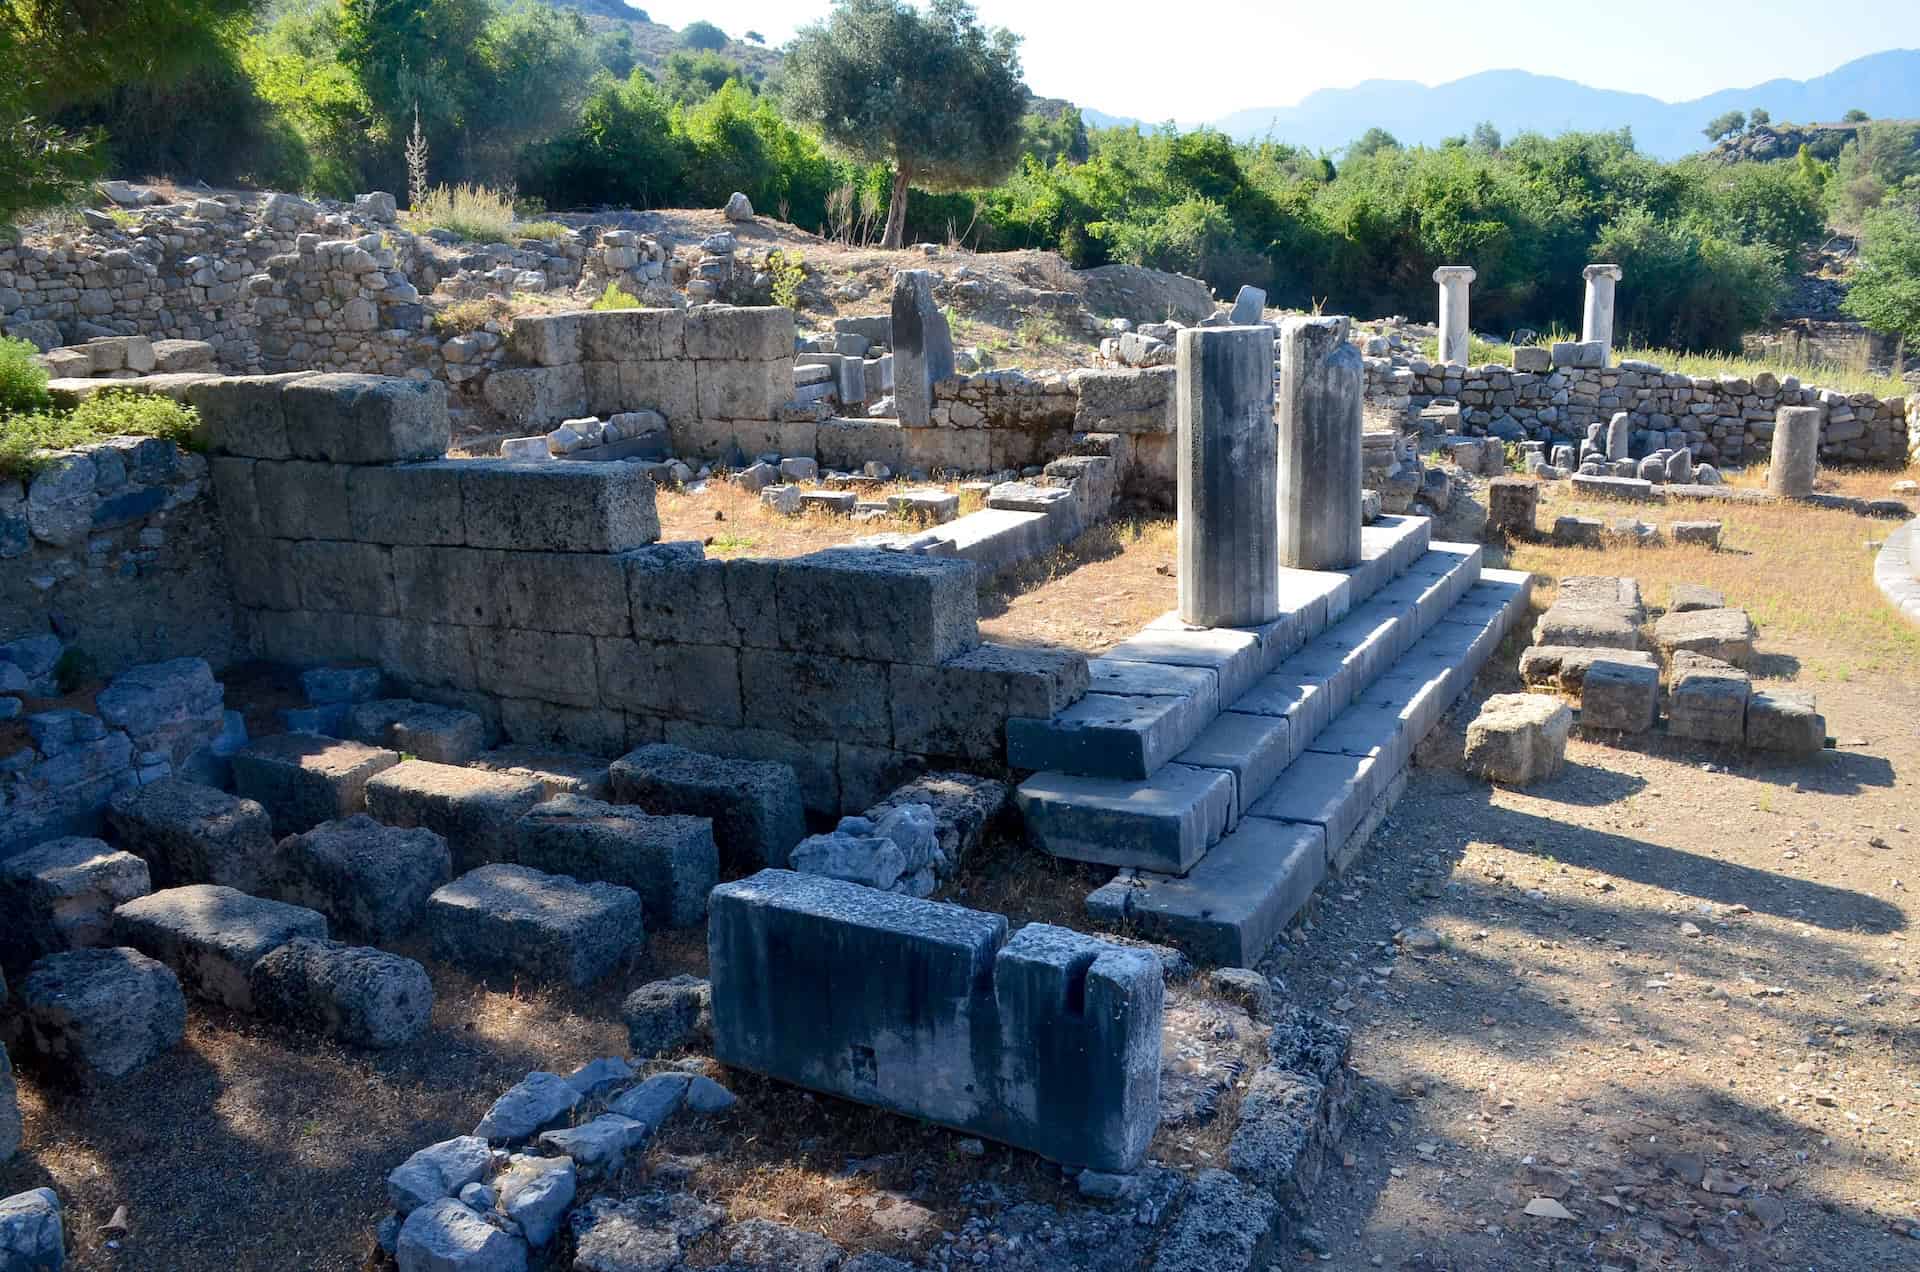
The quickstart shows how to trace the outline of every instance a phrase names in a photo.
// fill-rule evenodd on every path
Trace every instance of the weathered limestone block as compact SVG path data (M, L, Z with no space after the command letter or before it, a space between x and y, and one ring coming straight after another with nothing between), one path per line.
M1075 432L1172 435L1177 431L1177 368L1171 367L1136 371L1079 370L1070 374L1069 381L1077 391L1074 425Z
M347 732L356 740L435 763L465 765L479 755L486 745L485 722L473 712L405 699L383 699L356 705L348 714Z
M1675 543L1692 544L1714 548L1719 546L1723 525L1717 521L1687 521L1673 523L1670 528Z
M562 1153L556 1156L544 1157L516 1154L505 1172L493 1184L499 1210L517 1223L529 1244L540 1249L551 1242L576 1194L576 1164L572 1158Z
M363 813L326 823L280 842L274 857L268 889L277 899L319 911L342 936L378 944L394 942L413 929L423 914L428 896L452 879L451 855L443 838L430 829L387 826Z
M102 945L111 937L113 907L151 891L149 864L131 852L117 851L96 838L69 837L56 839L0 861L0 913L8 917L0 929L0 964L17 970L45 954Z
M1533 640L1536 645L1598 646L1635 651L1643 646L1639 628L1645 620L1645 610L1641 601L1637 581L1605 576L1571 576L1562 579L1556 600L1536 624Z
M933 273L922 270L896 271L893 284L892 321L896 409L903 427L930 427L933 422L934 386L954 375L953 348L949 326L933 295Z
M653 483L639 464L569 464L468 461L461 473L465 539L468 546L529 551L619 553L648 545L660 536Z
M797 776L791 765L774 762L727 759L675 746L657 744L638 748L613 763L610 772L614 800L657 814L679 814L710 819L724 869L731 873L765 864L784 864L791 849L806 836L804 810Z
M114 938L171 966L188 992L243 1012L253 1009L249 972L262 955L296 937L326 938L326 919L315 911L247 895L225 886L196 885L160 891L123 904L115 910Z
M1530 694L1506 694L1490 697L1468 729L1465 762L1469 770L1506 785L1524 786L1557 774L1564 762L1565 748L1572 722L1572 712L1554 697Z
M1667 613L1679 613L1726 608L1726 600L1723 592L1696 584L1686 583L1676 583L1670 586Z
M425 969L413 960L376 949L302 937L279 946L256 961L249 974L254 1009L262 1015L350 1045L374 1049L390 1049L414 1040L429 1027L434 993Z
M1660 686L1658 669L1650 662L1629 662L1623 660L1632 656L1622 652L1616 657L1600 657L1589 664L1580 687L1581 724L1586 728L1638 733L1651 729L1657 721Z
M517 865L498 864L480 867L438 890L428 902L427 924L436 956L481 974L521 973L578 986L590 984L608 973L644 943L640 895L629 889L606 883L585 884L566 876L549 875Z
M636 1060L652 1059L681 1048L709 1040L712 1029L712 994L710 982L683 974L666 980L653 982L636 989L622 1002L621 1014L628 1031L631 1050Z
M1654 630L1654 641L1668 658L1680 651L1695 653L1743 668L1752 656L1756 630L1745 611L1736 607L1669 613L1657 621Z
M225 724L224 691L204 658L184 657L130 668L117 676L96 696L96 709L108 726L125 730L142 750L164 752L176 774L188 768L190 761L221 736Z
M496 748L477 757L471 767L518 777L527 777L540 781L547 798L563 794L574 794L597 800L607 799L611 793L609 762L596 756L552 750L536 746L513 745Z
M272 827L268 812L260 803L193 782L169 778L117 794L108 807L107 820L120 842L147 862L156 883L165 888L191 883L216 883L246 891L257 889L272 851Z
M34 965L19 990L27 1044L50 1070L83 1082L118 1078L137 1071L183 1038L187 1006L176 975L163 964L130 948L81 949L47 956Z
M442 458L451 442L446 386L438 381L365 375L323 374L292 381L281 392L289 448L296 458L344 464L383 464Z
M1669 731L1678 736L1724 745L1738 745L1743 741L1751 683L1750 675L1728 663L1692 652L1680 651L1672 656L1668 699Z
M355 467L346 475L352 538L369 543L391 545L458 545L466 541L461 477L470 460L440 460L409 464Z
M400 1228L396 1255L399 1272L527 1272L529 1250L525 1241L489 1224L481 1215L454 1199L442 1198L415 1209Z
M716 1055L725 1063L1025 1147L1058 1161L1108 1170L1131 1170L1141 1159L1158 1120L1162 973L1152 956L1048 925L1032 924L1009 940L1003 917L885 893L830 879L772 870L714 890L709 931ZM861 976L856 968L912 966L913 978ZM834 984L835 1011L821 1013L807 999Z
M688 311L667 308L599 311L582 314L580 360L625 363L643 361L676 361L689 357L685 342Z
M589 321L598 315L575 311L571 313L526 315L515 316L508 333L507 346L509 353L537 366L554 368L583 361L583 335Z
M222 377L193 384L187 388L187 400L197 411L211 451L220 454L268 460L293 459L282 403L282 390L289 384L314 375L311 371L278 374Z
M432 1201L455 1196L469 1184L482 1181L492 1168L492 1151L484 1137L463 1136L435 1144L414 1153L387 1176L387 1194L393 1209L403 1216Z
M939 664L979 644L976 571L967 561L869 549L831 549L779 562L776 575L776 601L781 646L796 652L831 654L877 661Z
M1811 692L1780 689L1752 691L1746 707L1745 742L1749 749L1777 752L1795 756L1817 755L1826 745L1826 720L1816 709L1815 697Z
M514 427L544 430L571 418L579 418L587 412L590 401L584 368L577 364L549 367L502 368L488 374L481 390L485 401Z
M482 864L512 860L518 818L545 797L545 789L538 780L412 759L383 770L366 784L367 811L378 820L398 827L424 827L441 835L453 853L456 869L464 872Z
M705 918L707 894L718 881L718 855L711 818L648 814L628 805L617 805L565 794L531 809L519 820L514 862L545 872L628 887L640 895L647 927L654 930L698 924Z
M1519 665L1520 678L1530 686L1545 686L1577 695L1592 667L1600 661L1655 668L1657 677L1657 665L1651 653L1602 647L1554 646L1530 646L1522 652Z
M895 663L890 666L893 745L907 751L997 764L1005 761L1007 723L1011 718L1050 719L1082 698L1088 687L1088 660L1076 651L983 644L937 666Z
M1489 528L1514 538L1530 538L1535 532L1540 483L1531 477L1506 476L1493 478L1489 483L1487 494Z
M261 739L233 755L233 777L236 791L260 803L272 817L274 832L283 835L301 833L324 822L345 818L365 810L367 784L373 776L402 762L397 753L356 743L311 735L286 734Z
M1773 428L1771 460L1768 475L1768 492L1782 498L1803 499L1813 494L1818 471L1822 423L1827 414L1826 406L1783 406L1778 409Z

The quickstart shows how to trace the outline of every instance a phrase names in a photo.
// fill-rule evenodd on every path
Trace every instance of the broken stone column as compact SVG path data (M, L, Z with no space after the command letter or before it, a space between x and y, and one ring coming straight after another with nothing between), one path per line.
M1363 359L1347 341L1345 318L1301 318L1286 320L1280 334L1280 379L1277 417L1279 562L1286 568L1335 571L1359 564L1361 553Z
M1817 406L1779 407L1774 428L1768 486L1770 493L1783 498L1801 499L1812 495L1818 468L1818 455L1823 408Z
M1606 428L1606 458L1610 461L1616 461L1628 458L1631 444L1631 418L1628 412L1615 412Z
M1602 366L1610 363L1616 283L1624 275L1620 266L1608 264L1591 264L1584 269L1586 284L1583 315L1582 343L1598 343L1602 349Z
M933 385L955 374L954 356L949 326L933 295L933 273L923 270L908 270L895 273L892 301L893 347L896 409L902 427L932 427Z
M1470 359L1468 290L1477 275L1471 266L1441 266L1431 275L1439 287L1439 336L1438 361L1444 364L1467 365Z
M1277 514L1272 333L1267 327L1190 328L1179 332L1177 366L1178 533L1179 613L1184 622L1197 626L1253 626L1272 620L1278 614L1279 542ZM1356 416L1355 439L1357 465L1358 425Z

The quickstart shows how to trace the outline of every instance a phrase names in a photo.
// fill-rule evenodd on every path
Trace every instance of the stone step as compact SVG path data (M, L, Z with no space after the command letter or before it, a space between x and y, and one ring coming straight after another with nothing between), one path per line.
M1007 733L1011 767L1084 776L1142 780L1194 743L1220 713L1285 658L1320 637L1330 624L1347 623L1355 606L1362 606L1364 622L1342 632L1351 638L1416 605L1427 592L1443 586L1460 554L1451 552L1418 576L1411 571L1429 551L1430 524L1425 518L1386 518L1362 531L1363 564L1346 572L1282 571L1280 617L1256 629L1187 627L1175 614L1165 615L1091 664L1093 679L1088 699L1050 720L1010 721ZM1393 591L1391 603L1368 609L1379 592Z
M1110 923L1127 922L1142 935L1176 945L1201 962L1251 967L1329 873L1344 867L1401 784L1411 751L1473 679L1527 610L1531 577L1521 572L1487 570L1430 629L1315 735L1262 795L1247 806L1236 827L1182 875L1127 869L1087 898L1090 913Z
M1357 608L1352 593L1318 592L1318 604L1345 604L1345 612L1296 652L1266 665L1274 641L1240 629L1149 630L1090 665L1097 703L1082 717L1069 712L1049 722L1008 723L1010 759L1021 768L1044 756L1055 761L1016 791L1031 842L1061 858L1179 873L1189 869L1279 776L1310 750L1317 735L1459 600L1479 576L1481 552L1474 544L1427 548L1424 533L1407 533L1385 540L1375 560L1390 561L1400 542L1424 549L1401 578L1382 588L1385 566L1369 575ZM1203 704L1209 691L1230 705L1218 716L1176 708L1183 696ZM1122 654L1144 654L1150 648L1162 658L1191 658L1191 663L1141 662ZM1223 796L1219 783L1198 776L1207 769L1228 777ZM1301 620L1309 629L1323 618L1317 613ZM1128 701L1141 705L1131 713L1115 709ZM1263 663L1273 671L1248 680ZM1352 575L1339 575L1340 583L1352 589Z

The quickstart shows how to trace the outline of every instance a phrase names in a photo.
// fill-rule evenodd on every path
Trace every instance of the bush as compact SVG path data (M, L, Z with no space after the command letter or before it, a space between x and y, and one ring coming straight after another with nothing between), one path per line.
M800 307L800 288L806 276L804 262L799 252L774 251L769 257L769 267L773 277L772 296L774 304L796 310Z
M610 282L590 308L595 311L623 310L642 308L642 302L636 297L624 291L616 284Z
M511 311L510 305L502 298L486 296L451 303L433 314L432 323L435 333L444 338L469 334L481 330L490 322L508 315Z
M45 369L34 360L38 348L26 340L0 337L0 418L17 413L41 410L50 405L51 400L47 392L48 375Z
M687 25L679 34L678 42L683 48L713 51L725 48L730 39L725 32L714 24L703 20L697 20Z
M120 390L95 393L70 411L43 410L0 417L0 476L27 479L45 465L44 452L73 448L117 436L147 436L164 438L188 448L198 423L197 411L163 396Z
M449 232L467 241L487 243L506 242L515 235L513 195L482 186L464 184L459 186L438 186L429 191L425 199L410 210L411 218L420 225Z
M1920 212L1899 204L1889 204L1866 214L1861 253L1843 309L1877 330L1900 336L1910 341L1920 341Z

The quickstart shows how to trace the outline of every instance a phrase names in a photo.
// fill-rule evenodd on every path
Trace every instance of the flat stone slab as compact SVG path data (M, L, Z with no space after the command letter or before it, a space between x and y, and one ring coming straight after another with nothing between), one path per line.
M1525 786L1552 776L1561 769L1573 718L1570 709L1555 697L1536 694L1500 694L1488 699L1468 728L1465 755L1467 769L1504 785Z
M548 798L563 794L573 794L599 800L610 799L611 789L608 760L589 755L525 746L507 746L487 751L471 762L472 767L516 777L529 777L540 781Z
M1520 678L1530 686L1548 687L1578 695L1591 669L1598 663L1604 662L1615 665L1641 666L1655 670L1657 679L1657 664L1650 652L1590 646L1534 645L1522 651L1519 666Z
M177 778L167 778L115 795L107 810L107 821L123 846L147 861L154 880L163 887L212 882L250 892L258 887L273 847L272 828L268 811L252 799L238 798L218 789Z
M1248 807L1248 815L1283 821L1315 824L1324 828L1329 853L1337 852L1346 842L1389 777L1373 757L1304 751L1265 795Z
M1187 870L1229 827L1234 815L1234 780L1228 771L1168 764L1144 782L1040 772L1016 789L1015 798L1031 843L1058 857L1116 866L1131 866L1177 873Z
M220 885L192 885L158 892L121 904L114 912L114 939L131 946L171 967L188 993L244 1012L253 1010L250 974L254 963L269 951L297 937L327 938L326 919L317 911L251 896Z
M349 741L302 734L285 734L260 739L232 756L235 791L262 804L272 818L275 835L298 834L324 822L347 817L366 810L366 785L374 775L402 762L398 753Z
M540 780L420 760L407 760L381 771L366 784L367 812L382 822L401 827L423 827L443 836L454 857L456 870L470 870L481 865L512 860L518 819L545 797L545 786Z
M268 889L275 898L321 912L340 935L373 943L390 943L408 934L420 921L428 896L452 879L452 858L443 837L428 829L390 827L363 813L350 818L324 823L309 831L283 840L276 851Z
M1217 716L1174 761L1192 767L1225 770L1234 778L1234 808L1236 817L1274 782L1299 752L1290 722L1282 717L1255 715L1229 711Z
M130 948L112 947L54 953L36 963L19 989L27 1046L52 1071L86 1082L122 1077L139 1069L182 1040L187 1008L177 975L165 965Z
M1640 625L1645 616L1629 607L1618 604L1557 600L1537 622L1533 634L1533 643L1538 646L1598 647L1625 650L1641 649Z
M1651 481L1628 477L1576 474L1569 479L1576 495L1613 499L1644 502L1654 498L1654 487Z
M1739 667L1745 667L1752 655L1756 629L1744 610L1736 608L1694 610L1667 614L1654 625L1654 641L1669 658L1676 652L1696 653Z
M651 745L636 749L613 763L610 771L615 800L657 814L677 814L710 818L723 866L729 874L766 864L784 865L791 850L807 835L799 780L792 766L778 762L729 759L675 746Z
M1125 923L1147 939L1168 941L1203 963L1232 967L1251 967L1326 877L1329 857L1325 829L1318 824L1281 822L1247 816L1184 876L1126 871L1087 897L1088 912L1108 922Z
M1724 593L1701 585L1689 583L1673 583L1669 590L1668 613L1676 613L1725 608L1726 602Z
M1180 623L1175 613L1154 621L1135 636L1109 649L1104 656L1110 659L1210 669L1215 673L1221 702L1234 702L1268 667L1260 636L1252 631L1228 628L1192 628Z
M516 865L500 864L479 867L435 892L427 905L427 926L436 956L479 974L523 974L578 986L588 985L607 974L644 943L641 899L633 890L606 883L586 883Z
M1006 727L1008 766L1018 769L1053 770L1085 776L1140 779L1148 778L1189 743L1206 723L1201 701L1192 696L1123 696L1092 692L1050 719L1009 718Z
M334 941L298 938L269 951L251 968L250 981L255 1010L261 1015L353 1046L385 1050L413 1041L429 1028L434 996L425 968L414 960L369 947L347 945Z
M355 740L435 763L465 766L484 750L486 735L485 723L473 712L405 699L381 699L356 705L349 711L347 730Z
M707 894L719 881L719 858L710 817L650 814L630 805L617 805L565 794L531 809L520 819L514 860L519 864L550 873L620 885L639 893L648 929L691 926L705 920Z
M147 861L129 852L117 851L98 838L68 837L50 841L0 861L0 913L8 917L0 929L0 965L17 972L42 955L105 944L110 940L113 907L152 891Z

